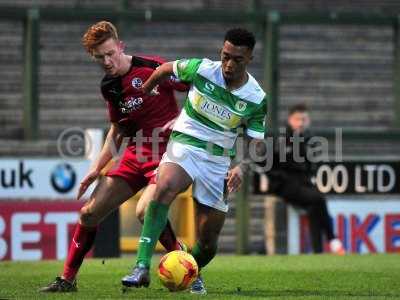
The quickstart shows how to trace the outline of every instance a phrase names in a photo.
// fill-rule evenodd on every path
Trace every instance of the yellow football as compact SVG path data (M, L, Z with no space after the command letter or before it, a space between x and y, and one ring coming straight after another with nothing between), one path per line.
M198 275L198 267L196 262L192 255L184 251L177 250L168 253L161 258L158 269L158 275L162 284L171 291L180 291L189 288Z

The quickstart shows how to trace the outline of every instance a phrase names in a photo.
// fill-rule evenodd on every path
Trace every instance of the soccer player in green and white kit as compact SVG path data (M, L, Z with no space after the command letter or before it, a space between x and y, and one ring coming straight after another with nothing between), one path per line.
M144 224L141 235L136 265L132 273L122 278L122 285L130 287L148 286L150 282L149 268L156 242L166 223L169 206L179 193L185 190L193 183L193 197L196 201L197 242L191 251L200 268L204 268L216 254L218 237L223 225L228 207L226 199L225 187L230 192L234 191L241 185L242 175L241 164L230 170L231 158L237 134L237 129L243 122L247 122L246 134L251 138L263 140L265 130L266 94L254 78L246 70L251 60L255 42L254 35L243 28L230 29L226 34L221 54L221 61L212 61L208 59L185 59L163 64L150 76L143 86L144 92L151 94L154 88L163 80L174 74L179 80L190 83L190 90L183 109L174 125L167 151L160 162L155 195L146 212ZM207 293L201 276L192 285L191 292L201 294ZM227 188L224 183L227 178Z

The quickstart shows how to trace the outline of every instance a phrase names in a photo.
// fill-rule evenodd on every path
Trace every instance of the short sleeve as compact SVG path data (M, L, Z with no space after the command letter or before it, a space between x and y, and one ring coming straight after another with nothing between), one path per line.
M178 60L173 63L173 68L174 74L179 80L187 82L192 82L194 79L198 69L202 61L202 59L192 58L194 59L184 59Z
M260 139L264 139L265 131L266 105L266 98L264 98L264 100L260 103L258 108L248 120L247 125L247 129L246 131L247 135L253 138Z

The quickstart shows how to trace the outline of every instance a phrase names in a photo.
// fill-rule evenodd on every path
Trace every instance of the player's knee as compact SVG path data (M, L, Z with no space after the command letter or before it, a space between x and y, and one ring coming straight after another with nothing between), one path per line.
M98 223L98 221L91 209L90 206L85 206L81 208L80 213L80 223L85 226L96 226Z
M157 189L159 193L170 193L174 192L176 188L175 187L174 180L170 179L165 179L167 180L159 181L161 182L157 185Z
M158 182L155 194L155 201L166 203L170 203L176 196L180 191L174 179L168 178L168 179L161 181Z

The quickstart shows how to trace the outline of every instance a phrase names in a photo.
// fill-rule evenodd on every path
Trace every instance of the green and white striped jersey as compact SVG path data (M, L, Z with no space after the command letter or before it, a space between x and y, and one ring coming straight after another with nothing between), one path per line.
M232 152L237 136L237 129L245 120L247 124L246 132L250 137L263 139L265 131L266 99L266 95L252 75L248 74L248 82L238 89L231 91L227 90L223 76L221 62L195 58L193 59L184 59L175 61L173 65L174 74L180 81L190 82L190 89L184 107L173 128L172 139L184 143L210 150L216 155L223 155L224 151L231 150Z

